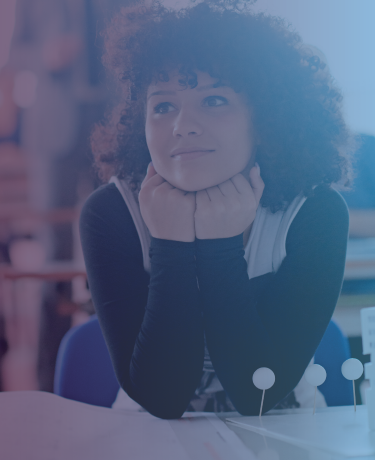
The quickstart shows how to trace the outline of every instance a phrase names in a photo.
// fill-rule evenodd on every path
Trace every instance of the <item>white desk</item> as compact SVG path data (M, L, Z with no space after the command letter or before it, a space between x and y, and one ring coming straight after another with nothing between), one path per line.
M335 460L357 457L346 457L311 448L303 443L281 440L275 433L275 424L273 433L251 431L222 421L227 417L235 417L236 413L220 414L220 419L213 414L202 413L198 414L188 413L180 420L160 420L148 414L102 408L64 399L53 394L41 392L0 392L0 456L2 460L157 460ZM316 423L324 422L321 426L328 430L326 422L335 418L340 419L344 413L348 414L353 408L329 408L317 410ZM301 424L301 414L304 410L289 411L289 423ZM284 415L278 410L276 417L282 430ZM262 416L264 426L270 423L275 416ZM352 433L349 425L344 435L347 439ZM375 455L365 457L366 460L375 459ZM259 417L253 417L256 426ZM374 436L366 432L363 436ZM362 407L358 410L363 412L366 408Z
M276 451L281 458L316 459L341 459L346 458L355 459L360 458L375 459L375 432L371 432L368 427L367 406L358 406L356 413L353 406L345 406L319 409L313 416L311 410L305 409L273 411L260 419L256 417L234 417L226 420L250 432L250 439L242 433L241 437L246 443L251 445L256 455L263 450Z

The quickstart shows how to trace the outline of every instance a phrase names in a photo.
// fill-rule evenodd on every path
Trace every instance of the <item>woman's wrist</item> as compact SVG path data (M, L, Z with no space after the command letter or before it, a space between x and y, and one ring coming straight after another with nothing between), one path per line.
M196 238L195 242L197 255L200 254L204 255L215 254L228 251L234 249L243 249L243 233L232 237L225 238L209 239L200 239Z
M155 262L171 265L189 264L195 262L195 242L187 242L162 239L151 236L151 241L149 254L151 259L151 263L157 261Z

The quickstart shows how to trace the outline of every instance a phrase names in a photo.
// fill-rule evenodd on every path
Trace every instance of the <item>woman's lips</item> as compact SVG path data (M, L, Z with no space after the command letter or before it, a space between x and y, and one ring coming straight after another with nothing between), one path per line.
M197 158L205 155L209 153L211 153L215 151L213 150L193 150L195 151L184 152L178 153L173 155L173 158L175 158L181 161Z

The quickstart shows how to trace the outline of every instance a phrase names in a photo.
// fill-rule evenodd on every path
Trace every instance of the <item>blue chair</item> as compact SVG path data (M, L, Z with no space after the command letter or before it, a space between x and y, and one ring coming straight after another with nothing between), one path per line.
M54 383L54 393L66 398L98 406L111 407L116 397L119 387L105 341L101 331L97 317L93 315L88 322L70 329L63 338L59 347L55 368Z
M96 314L86 323L73 328L67 332L62 341L59 348L56 364L54 386L54 393L66 398L98 406L111 407L116 397L119 387ZM350 357L349 343L337 325L331 321L315 354L315 363L322 365L327 371L327 379L319 388L326 400L328 406L345 405L353 404L352 383L343 377L341 371L341 364Z
M323 337L315 353L315 363L319 364L325 368L327 372L327 376L326 380L319 388L325 399L328 406L335 406L350 405L354 404L353 395L352 382L344 378L341 371L341 367L343 362L351 357L349 342L335 322L331 320Z

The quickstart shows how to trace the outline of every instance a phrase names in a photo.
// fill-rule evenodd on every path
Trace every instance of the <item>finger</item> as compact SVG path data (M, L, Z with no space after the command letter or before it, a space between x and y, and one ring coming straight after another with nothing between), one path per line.
M219 187L218 186L214 186L206 189L206 191L209 197L210 201L212 201L222 199L223 196L225 196L221 191Z
M257 203L259 204L259 202L263 193L265 185L259 173L259 168L255 166L250 170L249 174L251 186L253 190Z
M238 193L238 191L234 183L233 183L230 179L222 183L218 184L218 187L224 196L233 196L233 195Z
M210 203L210 199L208 194L206 190L196 191L196 202L197 206L202 206Z
M141 184L141 190L147 182L152 176L152 171L151 173L152 166L152 162L150 162L147 168L146 174Z
M188 192L181 190L181 191L184 195L184 196L194 199L195 202L196 192Z
M146 175L144 179L145 180L151 177L156 174L157 174L152 162L150 162L147 168Z
M157 173L152 163L150 163L145 177L141 185L141 189L149 186L154 187L161 185L164 181L165 183L165 179Z
M157 174L155 169L151 161L148 166L146 174L142 182L142 184L147 182L150 178Z
M163 179L164 182L162 183L158 186L158 190L162 190L160 191L166 190L170 190L175 189L176 191L180 189L175 188L172 184L171 184L167 181Z
M238 193L242 195L246 195L248 194L251 187L249 183L241 173L237 174L231 178L231 180Z

